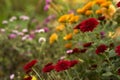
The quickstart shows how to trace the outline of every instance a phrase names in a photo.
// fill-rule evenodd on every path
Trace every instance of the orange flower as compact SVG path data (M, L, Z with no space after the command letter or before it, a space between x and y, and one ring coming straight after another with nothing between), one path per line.
M73 33L76 34L79 32L79 29L74 29Z
M70 33L63 38L64 40L68 40L72 39L72 33Z
M102 10L100 9L98 9L98 11L97 9L95 13L98 14L102 14Z
M103 7L107 7L111 4L113 4L109 1L103 3L99 6Z
M78 10L77 8L77 13L80 14L84 14L86 10L83 8L79 8Z
M93 13L92 10L87 10L85 13L85 15L89 16L90 15Z
M65 43L65 48L67 48L68 49L72 47L72 43L67 43L66 45Z

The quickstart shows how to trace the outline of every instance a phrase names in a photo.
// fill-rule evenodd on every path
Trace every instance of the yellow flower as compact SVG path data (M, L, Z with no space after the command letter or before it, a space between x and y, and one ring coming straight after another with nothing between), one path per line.
M114 36L114 32L109 32L108 35L109 37L113 38Z
M68 40L72 39L72 33L70 33L63 38L64 40Z
M79 20L79 16L72 16L69 20L70 23L73 23L78 21Z
M107 1L103 3L99 6L103 7L107 7L112 3L109 1Z
M58 31L63 31L65 27L62 23L61 25L57 26L56 29Z
M100 5L103 3L104 3L108 0L95 0L96 3Z
M116 10L115 6L111 5L107 8L104 8L106 7L101 8L103 16L107 17L105 18L111 19L111 18L114 14L116 11Z
M87 10L85 13L85 15L89 16L90 15L93 13L92 10Z
M68 49L72 47L72 43L67 43L66 45L65 43L65 48L67 48Z
M33 75L31 76L32 78L32 80L37 80L37 78ZM30 77L27 75L23 78L25 78Z
M94 4L94 2L92 1L90 2L88 2L84 7L85 10L87 10L91 8Z
M86 8L79 8L78 10L77 8L77 13L80 14L84 14L86 10L84 9Z
M57 40L58 39L58 35L55 33L54 33L50 36L49 41L50 45L51 44Z
M62 16L57 20L60 22L66 22L66 20L70 17L68 15L64 15Z
M76 34L79 32L79 29L74 29L73 33Z
M120 27L118 27L115 32L115 34L111 37L115 38L120 37Z
M62 16L57 20L62 23L67 21L73 16L75 15L73 14L67 14Z

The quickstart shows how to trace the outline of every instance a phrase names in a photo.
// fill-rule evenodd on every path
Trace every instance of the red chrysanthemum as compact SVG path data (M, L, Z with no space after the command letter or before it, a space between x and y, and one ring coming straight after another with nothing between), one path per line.
M67 60L62 60L58 61L54 68L55 68L55 69L57 72L65 70L69 68L70 62Z
M47 66L46 64L42 70L44 73L50 72L50 71L54 69L53 63L48 63Z
M107 46L104 44L102 44L98 46L96 50L96 54L104 53L105 51L106 49L107 51Z
M80 52L80 53L84 53L88 50L84 48L85 49L81 49Z
M117 4L117 7L120 7L120 0Z
M74 65L78 64L79 61L77 60L71 60L69 66L69 67L73 67Z
M72 53L79 53L80 51L80 49L76 48L74 48Z
M120 55L120 45L118 45L115 49L115 51L119 57Z
M29 73L30 72L32 67L37 63L37 60L32 60L32 61L26 64L23 68L26 73Z
M91 46L93 42L90 42L83 44L83 47L87 47Z
M23 79L24 80L32 80L32 78L33 77L29 76Z
M74 28L75 29L79 29L83 32L87 32L95 30L93 29L96 28L99 23L97 19L93 18L89 18L89 19L83 21Z

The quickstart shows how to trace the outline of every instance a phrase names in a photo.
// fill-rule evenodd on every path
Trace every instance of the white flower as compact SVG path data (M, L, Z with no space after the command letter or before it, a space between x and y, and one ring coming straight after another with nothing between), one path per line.
M68 54L70 54L74 51L72 50L67 50L66 53Z
M29 29L23 29L22 32L24 32L24 33L29 31L27 30Z
M44 34L45 30L44 29L40 29L35 31L37 33L42 33L43 32Z
M26 21L24 20L28 20L31 19L27 16L23 15L19 17L20 19Z
M67 56L63 56L59 58L62 60L66 58L66 57Z
M1 32L5 32L5 29L0 29Z
M7 20L3 20L2 23L3 24L8 24L8 21Z
M12 22L18 18L16 16L12 16L14 17L11 17L9 21Z
M40 37L38 41L39 43L46 42L46 38L42 37Z
M18 34L19 33L18 30L12 30L12 32Z
M11 74L10 77L11 80L13 80L15 76L14 74Z
M26 35L22 37L22 39L23 41L27 39L28 39L29 35Z

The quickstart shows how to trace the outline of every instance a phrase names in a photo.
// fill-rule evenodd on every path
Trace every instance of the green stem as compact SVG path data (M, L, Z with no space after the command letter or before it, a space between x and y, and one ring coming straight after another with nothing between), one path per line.
M33 67L32 69L39 78L41 80L42 80L42 79L38 73Z
M65 72L67 75L69 79L69 80L73 80L72 79L67 70L65 70Z

